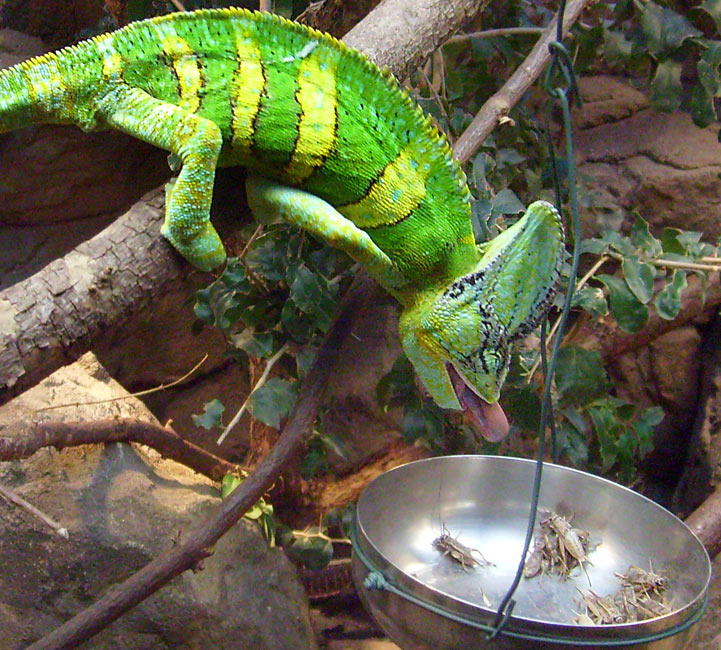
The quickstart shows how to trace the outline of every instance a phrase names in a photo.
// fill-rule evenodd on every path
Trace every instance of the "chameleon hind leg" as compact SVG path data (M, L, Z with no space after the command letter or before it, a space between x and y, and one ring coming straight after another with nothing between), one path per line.
M294 187L285 186L256 175L249 175L246 182L248 204L259 221L266 223L281 220L294 224L312 233L331 246L347 253L351 258L365 266L369 273L387 288L391 289L400 284L400 277L398 269L387 255L372 240L368 234L342 215L331 205L319 197Z
M97 112L110 126L172 153L182 164L177 180L166 187L166 216L161 232L190 263L202 270L210 270L222 264L226 257L223 245L209 218L216 166L222 143L220 128L213 122L155 98L141 90L120 84L101 101Z

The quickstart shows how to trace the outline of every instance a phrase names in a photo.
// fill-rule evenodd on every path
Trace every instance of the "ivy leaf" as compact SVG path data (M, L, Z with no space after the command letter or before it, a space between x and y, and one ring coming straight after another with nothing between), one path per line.
M510 416L514 424L524 431L531 433L537 433L540 421L541 402L537 393L525 383L519 386L508 387L503 393L501 400L504 410Z
M632 334L640 330L648 320L648 310L646 306L638 301L623 279L605 274L601 274L596 278L605 285L609 293L609 303L611 313L618 323L621 329Z
M625 33L618 31L604 30L604 41L603 50L604 58L613 66L622 67L631 60L633 51L633 42L626 37Z
M655 427L660 424L664 417L664 412L662 407L658 406L653 406L645 409L634 424L635 433L638 440L638 452L641 457L645 457L653 448L653 436Z
M630 239L632 244L650 256L658 256L662 251L661 243L651 234L650 230L649 223L641 217L638 213L634 213L635 220L631 230Z
M640 21L642 30L646 38L646 43L649 53L658 59L668 56L680 47L686 39L693 37L702 37L702 32L694 27L685 17L670 9L659 5L653 2L647 2L643 9Z
M721 0L704 0L700 6L700 8L709 14L713 19L716 24L716 28L719 33L721 33Z
M297 383L276 377L272 377L265 384L254 391L248 402L248 409L255 418L269 426L278 429L282 420L287 416L295 402L297 394Z
M603 472L611 469L618 459L617 448L616 444L622 432L622 427L615 415L615 410L612 404L606 400L599 400L588 408L587 412L591 420L594 431L599 444L599 451L601 458Z
M661 112L673 112L680 106L682 90L681 77L682 63L671 59L666 59L658 64L652 84L652 92L651 103L654 109Z
M716 119L716 114L714 108L713 98L699 82L693 87L690 105L692 119L696 127L704 128L713 123Z
M572 464L576 467L584 467L588 464L589 452L588 444L585 436L575 427L564 422L557 425L556 430L556 434L557 448L561 454L565 454Z
M193 414L191 417L195 425L203 428L209 431L217 427L221 427L222 423L221 419L225 408L223 404L218 399L214 399L204 404L204 413L200 415Z
M293 543L287 550L291 557L299 561L309 569L318 570L325 568L333 557L333 546L331 542L320 537L310 536L308 537L294 537Z
M708 44L708 48L702 54L697 64L698 77L698 81L710 96L718 96L721 89L721 80L719 76L719 67L721 64L721 42L717 41L713 41Z
M524 211L525 207L516 194L509 188L505 188L500 191L491 199L492 209L493 213L497 215L516 214Z
M273 351L274 339L272 333L268 332L257 333L251 328L246 328L241 332L231 337L231 342L235 347L243 350L249 355L258 358L265 358L270 357Z
M555 383L564 403L578 405L587 404L608 390L609 385L600 355L597 351L584 349L577 346L569 345L559 349L555 379Z
M666 227L663 231L661 237L662 248L664 253L672 253L680 255L684 255L686 253L686 249L679 239L679 236L682 235L683 231L677 228Z
M579 307L591 315L595 318L606 316L609 312L608 305L602 289L593 286L586 285L575 291L571 307Z
M647 304L653 296L655 271L652 265L642 261L636 256L623 257L622 267L625 281L628 287L635 297L643 304Z
M331 324L336 307L336 302L329 288L328 282L321 276L313 272L306 265L300 264L295 271L295 276L290 287L290 297L300 310L315 317L317 327L322 331L326 331Z
M686 272L681 270L676 270L673 274L672 279L658 294L654 302L656 308L659 316L667 320L671 320L676 317L680 310L681 306L681 294L687 286Z
M618 232L611 230L605 230L598 239L601 242L610 246L623 255L631 255L635 254L635 250L629 239L620 235Z
M230 473L224 475L221 484L221 498L224 499L228 496L240 485L246 478Z

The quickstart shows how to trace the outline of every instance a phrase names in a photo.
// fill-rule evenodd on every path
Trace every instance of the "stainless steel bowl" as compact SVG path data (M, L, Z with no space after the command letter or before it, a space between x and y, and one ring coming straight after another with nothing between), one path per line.
M700 541L679 519L655 503L626 488L587 473L551 464L544 466L539 508L571 517L574 526L589 531L599 546L589 554L588 576L578 571L565 581L554 575L522 580L513 598L517 602L503 632L490 642L484 630L494 622L497 610L515 575L526 534L535 465L534 461L504 457L480 456L450 456L418 461L394 469L373 480L358 502L353 565L354 580L366 608L393 641L406 650L469 650L484 648L569 648L631 647L664 650L681 649L691 637L693 624L703 614L711 570L710 560ZM574 613L581 611L579 589L605 595L616 592L620 584L616 573L625 573L631 564L648 570L650 561L655 571L665 573L669 582L667 593L672 613L642 622L598 626L574 624ZM467 570L432 546L444 527L464 545L479 550L492 564Z

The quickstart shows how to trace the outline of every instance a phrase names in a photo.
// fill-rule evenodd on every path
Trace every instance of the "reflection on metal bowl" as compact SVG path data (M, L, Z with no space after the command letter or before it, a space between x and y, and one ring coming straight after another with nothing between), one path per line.
M691 637L693 624L703 615L711 569L709 558L699 539L680 520L655 503L626 488L587 473L551 464L545 464L538 510L554 511L570 519L574 525L589 532L598 545L589 555L585 573L577 569L567 580L551 573L522 580L514 596L515 606L501 633L491 641L487 635L496 618L496 612L515 575L526 534L535 463L524 459L487 456L455 456L421 460L394 469L373 480L358 502L352 574L365 606L392 640L405 650L542 649L624 647L680 650ZM602 596L619 590L619 576L631 566L651 568L667 577L670 613L640 622L605 625L580 625L573 621L582 609L580 591L592 590ZM477 550L492 564L465 567L432 545L444 529L465 546Z

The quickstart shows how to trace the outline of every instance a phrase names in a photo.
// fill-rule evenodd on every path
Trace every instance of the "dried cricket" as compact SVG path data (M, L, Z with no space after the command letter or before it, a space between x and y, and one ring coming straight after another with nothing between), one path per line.
M528 579L539 574L543 575L555 568L562 578L566 579L577 565L585 570L584 562L588 562L588 553L590 549L590 534L586 531L573 527L567 519L553 512L549 512L539 521L539 527L536 532L533 550L528 556L524 570L524 576Z
M587 625L589 620L594 624L602 625L614 623L625 623L641 621L667 614L672 611L666 601L663 593L669 584L666 577L651 570L647 571L631 565L625 574L616 574L621 580L621 585L617 594L601 597L591 591L581 594L586 611L574 618L575 622L582 625Z
M455 538L451 536L444 524L442 530L442 534L432 542L433 546L443 553L444 556L448 556L460 564L465 571L476 566L486 566L490 564L477 549L471 548L464 545ZM473 556L474 552L480 556L480 560Z

